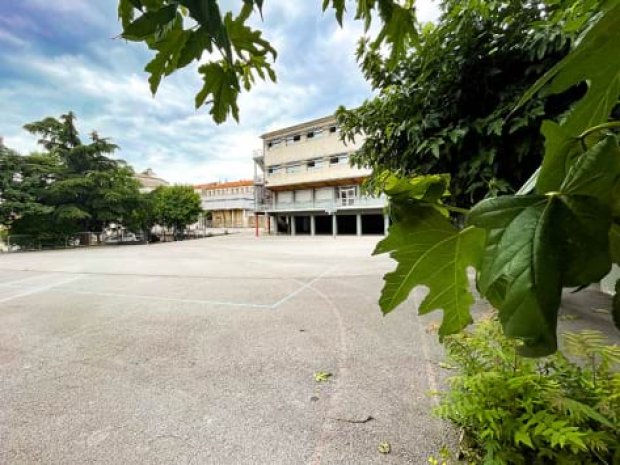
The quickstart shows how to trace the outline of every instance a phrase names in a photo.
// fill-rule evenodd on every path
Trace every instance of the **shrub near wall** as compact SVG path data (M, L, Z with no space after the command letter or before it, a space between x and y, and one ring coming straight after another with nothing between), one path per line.
M588 331L564 336L566 349L575 363L559 352L552 356L540 359L528 359L517 355L518 342L503 336L498 322L492 318L478 324L472 332L448 337L446 345L449 362L459 373L448 380L450 389L443 394L438 413L443 418L451 421L462 429L462 454L469 463L489 465L590 464L620 464L620 373L614 370L620 360L620 346L604 346L604 338L596 332Z

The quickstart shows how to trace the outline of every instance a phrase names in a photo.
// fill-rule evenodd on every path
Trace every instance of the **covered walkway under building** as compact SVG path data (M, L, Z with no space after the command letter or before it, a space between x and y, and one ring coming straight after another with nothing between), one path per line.
M270 215L275 226L273 233L287 235L307 235L311 236L320 235L355 235L359 236L366 235L385 235L390 224L389 217L381 212L361 212L340 212L331 214L310 212L282 213Z

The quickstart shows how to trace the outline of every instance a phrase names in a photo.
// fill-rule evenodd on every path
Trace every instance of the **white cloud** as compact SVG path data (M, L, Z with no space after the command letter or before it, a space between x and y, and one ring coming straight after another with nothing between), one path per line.
M59 20L51 15L66 17L79 18L81 23L89 26L106 27L109 25L104 11L100 9L96 2L89 0L63 0L59 1L41 0L22 0L24 7L34 10L38 10L49 15L51 20Z
M415 6L416 4L416 11L419 22L435 22L439 19L440 11L437 0L417 0Z
M28 43L26 40L22 39L18 36L0 27L0 43L4 42L4 43L15 46L20 47L27 47Z
M7 145L27 153L35 148L35 139L20 128L24 123L74 110L78 117L78 126L84 136L94 129L122 147L118 155L140 170L151 167L161 176L172 182L195 183L252 176L252 151L261 146L260 134L284 126L332 113L340 103L353 107L371 94L359 71L354 56L357 39L362 35L362 24L351 21L349 12L344 28L338 27L331 11L322 16L319 1L293 2L289 0L269 0L265 2L264 22L254 19L280 53L276 66L279 83L259 82L250 93L243 93L239 100L241 123L230 121L218 127L213 123L206 107L195 111L193 99L201 84L195 65L163 80L156 98L151 97L146 75L142 70L150 56L143 46L110 39L110 32L119 27L114 19L114 2L95 3L87 0L65 0L58 2L43 0L23 0L26 6L53 16L53 21L65 21L66 31L92 29L86 41L75 43L66 37L42 40L46 22L37 23L32 17L17 16L10 21L0 20L0 43L12 42L13 49L0 50L0 57L15 74L5 76L0 69L0 105L4 109L0 129ZM417 0L420 16L433 14L438 9L428 0ZM239 3L227 0L234 9Z

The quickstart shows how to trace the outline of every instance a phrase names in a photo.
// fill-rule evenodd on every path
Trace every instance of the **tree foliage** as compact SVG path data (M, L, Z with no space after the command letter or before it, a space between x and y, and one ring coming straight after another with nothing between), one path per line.
M49 177L54 170L54 163L46 157L38 154L33 154L29 157L24 157L0 143L0 225L9 227L17 219L26 215L36 215L48 213L50 209L40 202L41 191L47 186Z
M496 320L482 320L473 330L447 338L448 365L454 373L449 379L450 391L442 392L438 415L456 424L463 432L461 447L467 463L494 465L566 464L571 465L617 464L620 454L620 374L614 369L620 361L620 347L605 345L603 335L592 331L566 334L564 344L571 360L561 353L539 360L531 360L514 356L520 342L504 337Z
M222 123L230 116L239 119L237 100L242 89L250 90L257 79L276 81L276 75L272 66L277 56L276 50L262 36L262 32L247 25L252 15L263 13L263 0L243 0L240 11L236 14L231 11L223 12L217 0L119 0L118 13L123 29L121 36L127 40L145 43L155 56L146 66L151 90L155 94L163 78L195 62L199 64L198 71L203 80L203 88L197 93L195 103L197 108L205 104L210 105L210 113L215 123ZM382 28L372 43L377 47L385 45L391 49L390 60L394 64L409 44L416 40L415 15L412 0L401 2L393 0L357 0L356 19L363 21L367 32L375 14L382 20ZM345 0L323 0L323 10L333 9L338 22L342 25L345 9Z
M533 189L524 189L517 195L508 195L485 200L474 206L467 216L467 229L454 228L454 235L470 234L472 227L481 230L486 237L483 252L476 257L462 257L478 269L477 280L478 290L497 307L505 334L523 340L521 352L532 357L553 353L557 347L556 326L562 288L581 287L600 280L609 272L612 262L618 263L619 237L617 233L620 216L620 147L614 129L620 125L613 117L620 93L620 42L617 35L620 28L620 1L605 1L598 4L598 13L592 16L587 10L572 8L573 18L585 26L572 51L537 82L521 101L522 106L539 91L549 93L562 92L576 85L587 83L587 90L560 122L545 120L541 126L545 141L544 161L531 183ZM390 237L383 242L405 243L404 236L423 232L427 225L414 217L390 229ZM456 312L449 306L437 301L435 308L444 308L444 319L464 321L461 328L451 327L456 331L465 326L467 319L460 316L469 309L465 299ZM391 252L406 274L413 271L415 264L400 258L403 246ZM433 252L427 259L442 266L455 260ZM382 302L390 301L395 291L387 276ZM419 199L400 195L392 198L392 203L418 204ZM434 286L435 278L408 282L408 290L420 285ZM436 198L435 209L445 208L441 198ZM567 2L570 7L581 6L580 1ZM450 284L460 284L456 276ZM391 309L383 304L384 311Z
M358 55L362 70L378 94L355 110L340 109L337 113L345 141L364 136L364 145L352 158L357 165L372 167L376 175L385 170L403 176L445 173L451 174L451 203L467 207L488 195L516 191L540 163L543 140L539 130L542 118L557 119L574 97L575 92L555 98L536 96L514 118L506 119L527 89L566 54L576 32L563 29L564 21L545 22L544 18L558 10L558 2L513 0L507 1L447 0L442 3L443 12L438 23L423 26L417 46L409 48L405 58L393 68L374 44L361 41Z
M4 224L10 224L12 232L37 236L62 236L77 232L100 231L110 222L122 222L130 220L140 206L139 183L134 179L133 170L124 163L109 157L118 147L93 132L88 143L82 141L75 125L75 117L71 112L57 119L50 117L24 126L29 132L40 137L38 143L44 148L45 153L22 156L6 150L0 156L0 164L4 168L0 177L0 192L3 200L0 207Z
M192 186L175 185L177 186L160 186L151 193L151 202L152 214L157 223L165 226L174 228L175 234L184 230L186 226L197 222L202 211L200 195L195 192Z

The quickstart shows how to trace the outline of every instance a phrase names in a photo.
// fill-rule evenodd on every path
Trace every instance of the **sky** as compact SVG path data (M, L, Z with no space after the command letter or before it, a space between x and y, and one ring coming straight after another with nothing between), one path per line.
M69 111L76 113L78 128L84 138L93 130L121 146L115 157L126 160L137 172L151 168L160 176L173 183L191 184L248 178L253 174L252 151L261 148L260 135L266 132L332 114L340 104L351 109L373 95L355 62L354 53L358 39L362 34L362 26L348 15L343 28L338 27L332 13L321 13L321 0L265 0L263 20L255 19L253 25L261 28L280 54L274 66L279 79L276 84L259 82L249 93L243 93L239 99L240 123L231 120L219 126L213 123L206 107L194 110L194 96L202 85L194 64L163 80L155 98L150 92L144 67L151 55L145 46L117 38L120 28L116 15L117 0L0 0L0 133L5 145L22 153L28 153L37 149L35 137L23 130L24 124L51 116L57 117ZM417 0L419 20L430 21L438 17L438 9L432 0ZM241 1L224 0L221 7L236 10Z

